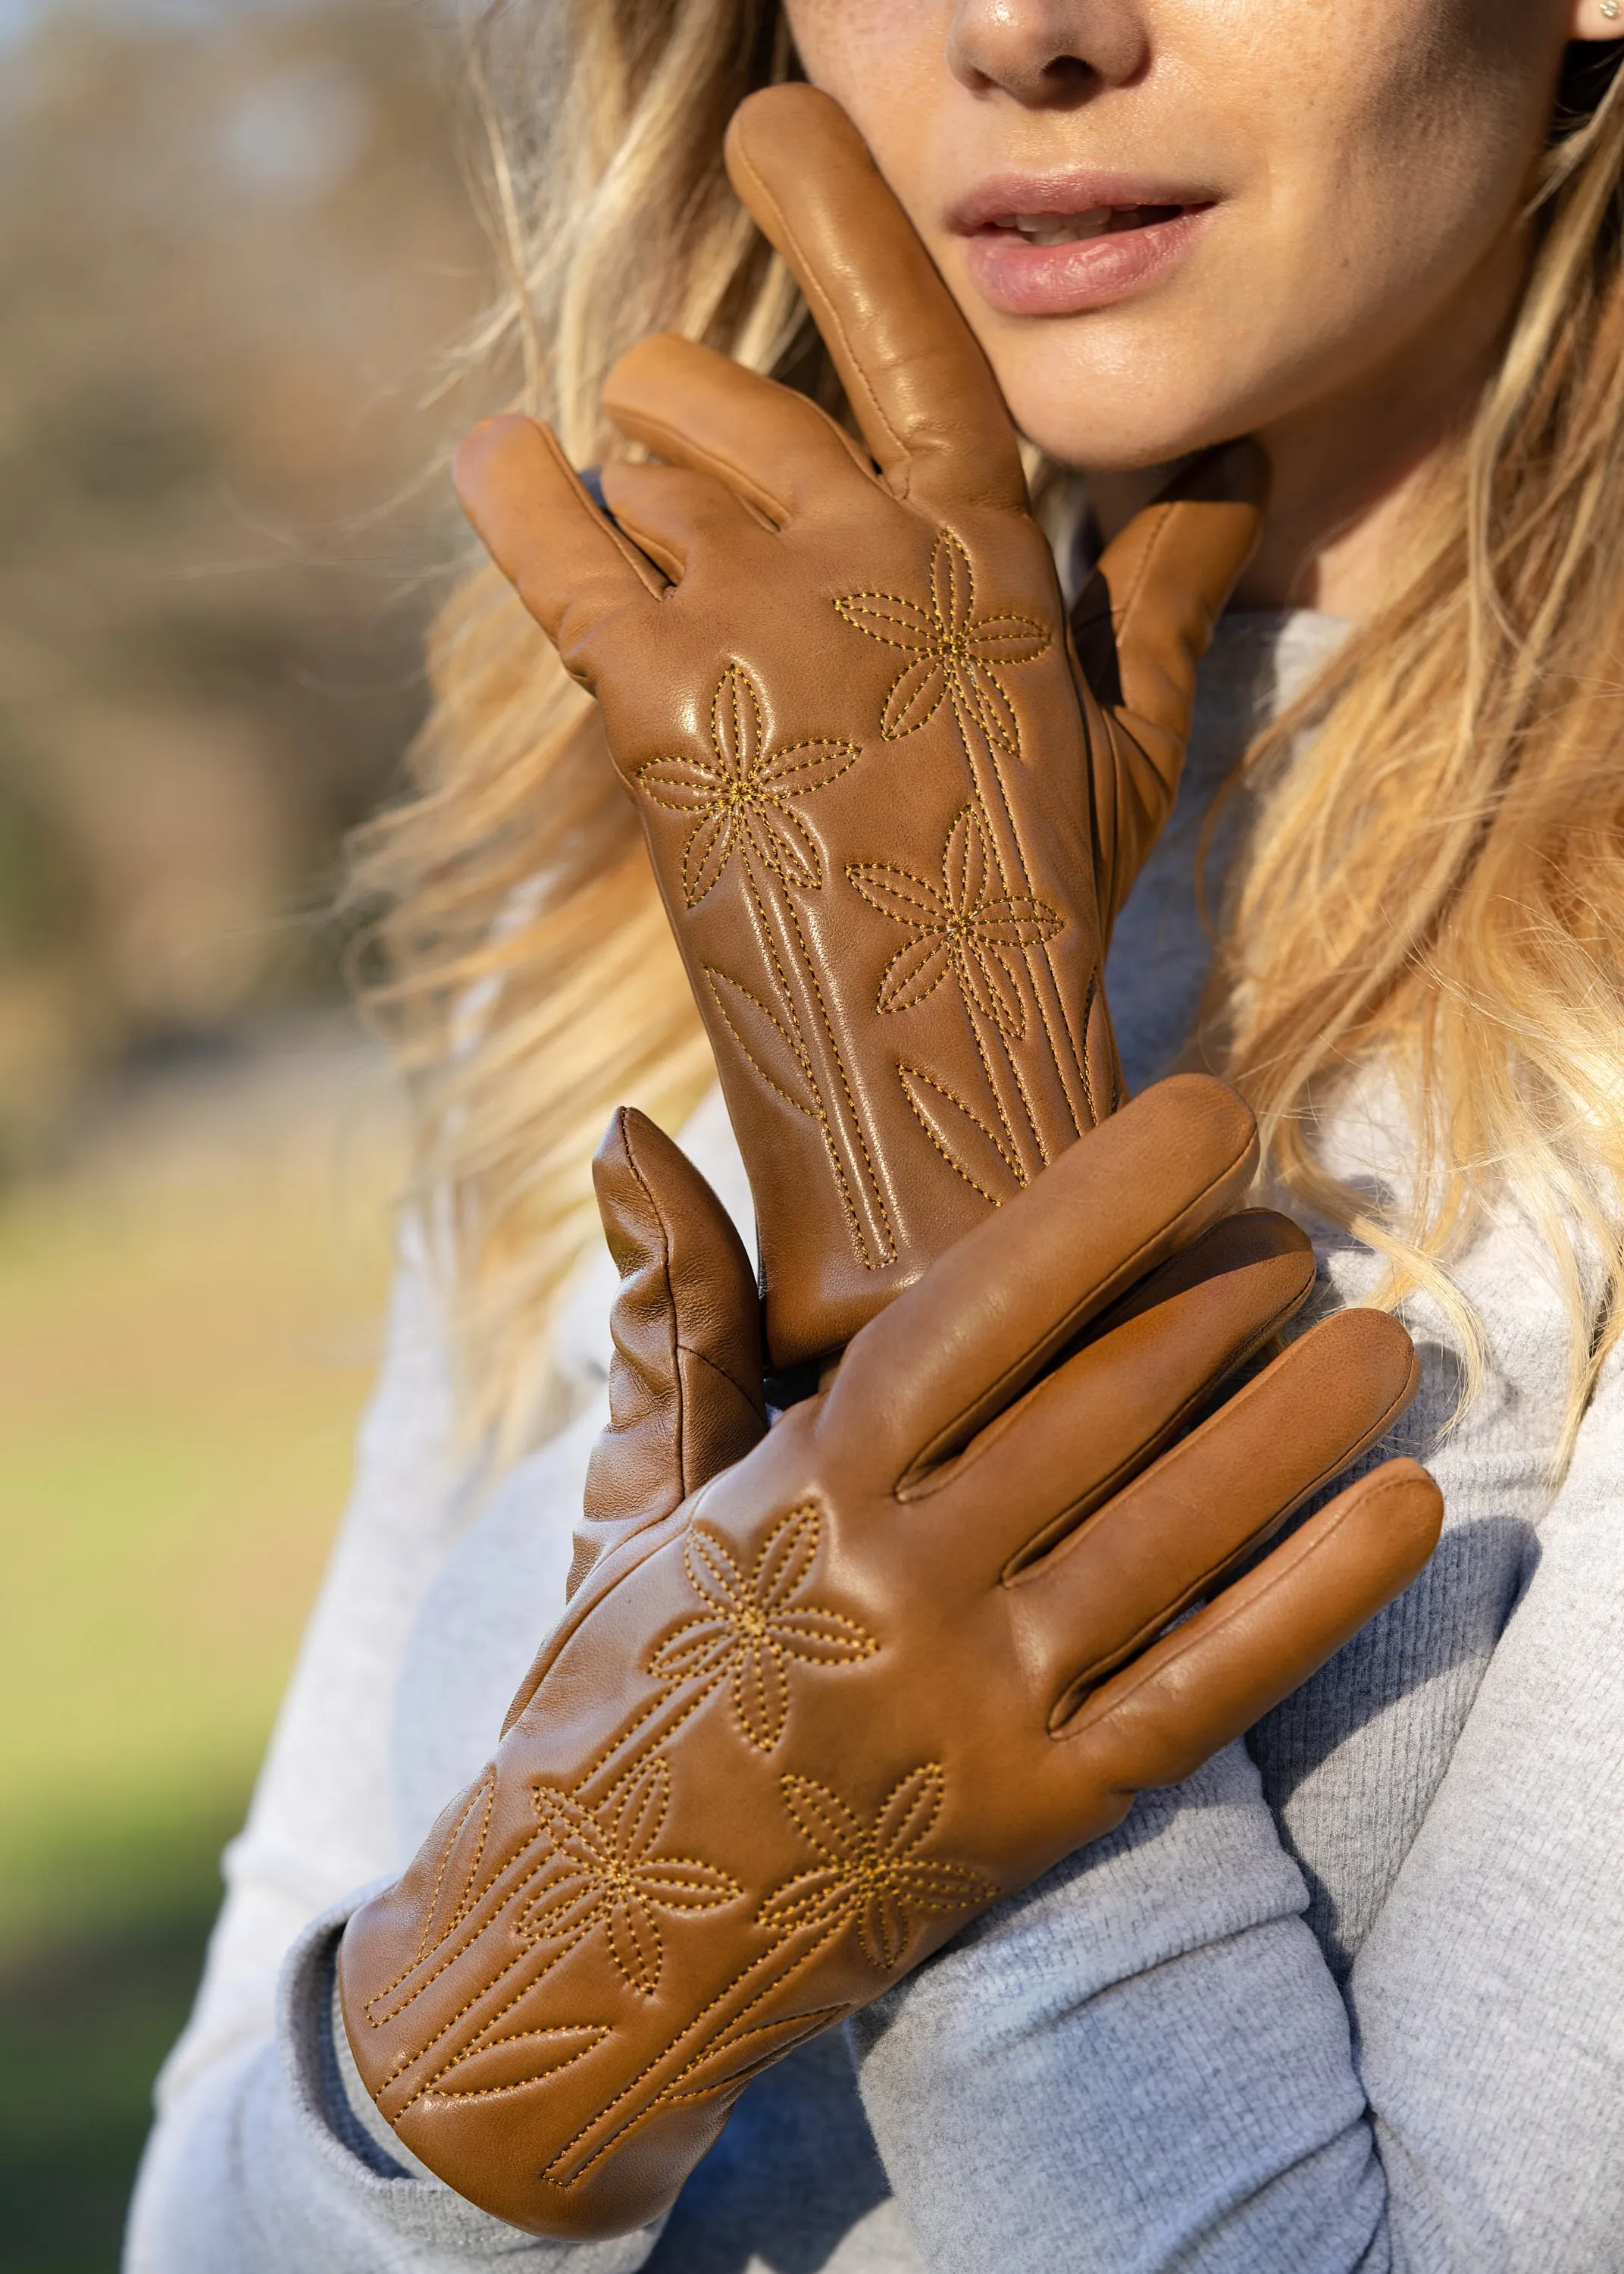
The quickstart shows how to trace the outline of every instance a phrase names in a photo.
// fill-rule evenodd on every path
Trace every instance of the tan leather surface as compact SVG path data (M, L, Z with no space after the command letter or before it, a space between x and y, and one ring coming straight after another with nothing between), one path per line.
M1103 931L1176 791L1197 656L1257 533L1255 507L1214 490L1158 507L1105 564L1087 628L1108 684L1103 704L1080 681L1048 542L1027 510L1017 444L985 358L844 113L812 88L786 86L751 97L734 119L727 154L738 191L798 276L845 380L873 463L810 402L680 339L645 341L611 373L605 399L622 428L667 463L607 466L603 484L618 530L596 509L545 429L520 418L486 422L459 456L458 488L488 547L601 707L613 758L641 811L653 863L707 1028L757 1206L770 1360L779 1368L833 1352L993 1206L1015 1195L1117 1103L1120 1076L1099 983ZM1224 481L1245 486L1245 461L1230 456Z
M1197 463L1183 474L1108 547L1071 613L1071 628L1082 679L1099 697L1105 732L1092 742L1100 907L1108 946L1112 925L1172 809L1181 775L1192 707L1196 669L1241 566L1252 550L1267 480L1267 463L1256 445L1244 441Z
M456 2190L514 2225L560 2238L618 2233L663 2210L756 2070L879 1995L984 1908L1121 1819L1139 1788L1179 1779L1297 1684L1421 1567L1437 1538L1440 1495L1414 1463L1367 1476L1172 1630L1176 1620L1395 1418L1413 1390L1415 1358L1402 1329L1379 1314L1343 1314L1308 1333L1185 1434L1175 1435L1303 1299L1312 1273L1302 1237L1275 1216L1228 1215L1252 1171L1253 1135L1244 1107L1216 1082L1192 1076L1159 1085L1071 1148L1009 1206L988 1216L851 1344L827 1391L796 1406L745 1456L662 1516L688 1459L683 1432L708 1400L738 1414L732 1378L705 1370L678 1395L686 1291L661 1264L692 1232L711 1280L694 1346L733 1351L752 1307L692 1168L628 1116L611 1134L599 1188L628 1270L617 1322L618 1418L597 1487L622 1525L537 1660L491 1768L447 1810L405 1877L353 1917L339 1954L342 2011L361 2074L402 2139Z
M618 1111L593 1163L594 1184L605 1237L622 1281L612 1316L613 1351L609 1383L610 1422L590 1463L569 1591L572 1594L593 1562L629 1531L671 1512L688 1494L751 1449L766 1428L758 1299L755 1274L733 1224L710 1188L659 1127L634 1109Z

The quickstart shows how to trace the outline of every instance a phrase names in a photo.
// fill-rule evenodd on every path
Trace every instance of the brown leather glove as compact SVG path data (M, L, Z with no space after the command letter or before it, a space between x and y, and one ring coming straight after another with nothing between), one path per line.
M637 1531L672 1514L685 1499L751 1450L766 1431L760 1311L755 1273L733 1224L709 1185L669 1137L635 1108L617 1112L593 1162L594 1184L605 1239L621 1276L611 1318L610 1420L590 1461L568 1593L572 1594L598 1557Z
M590 502L547 430L523 418L488 421L462 448L457 486L486 545L601 708L613 759L640 807L654 866L708 1030L757 1207L770 1361L780 1369L833 1352L994 1204L1012 1196L1116 1103L1119 1074L1098 981L1109 919L1172 802L1187 731L1195 661L1257 534L1253 506L1196 496L1151 509L1113 552L1086 604L1088 649L1111 680L1091 693L1077 668L1049 543L1030 515L1016 438L982 352L847 118L825 95L796 85L754 95L734 117L727 150L734 186L802 283L875 462L805 398L679 338L645 341L611 373L605 401L623 430L670 463L604 469L614 529Z
M1025 1193L978 1227L851 1344L831 1383L665 1518L628 1529L593 1570L523 1685L491 1769L446 1811L407 1875L352 1918L339 1954L342 2011L361 2074L402 2139L458 2192L515 2225L563 2238L627 2231L664 2210L756 2072L887 1990L983 1908L1120 1820L1139 1788L1178 1781L1299 1683L1421 1568L1437 1537L1440 1495L1414 1463L1395 1463L1357 1483L1225 1589L1225 1576L1403 1409L1417 1380L1409 1338L1383 1314L1348 1312L1315 1329L1158 1458L1223 1376L1297 1305L1313 1276L1305 1242L1279 1217L1224 1216L1252 1173L1254 1141L1245 1108L1218 1084L1190 1076L1157 1087L1071 1148ZM639 1323L620 1352L643 1385L606 1442L598 1487L652 1509L684 1471L684 1429L754 1431L724 1265L714 1303L657 1328L658 1254L704 1216L703 1189L673 1149L629 1120L619 1131L634 1198L621 1243Z

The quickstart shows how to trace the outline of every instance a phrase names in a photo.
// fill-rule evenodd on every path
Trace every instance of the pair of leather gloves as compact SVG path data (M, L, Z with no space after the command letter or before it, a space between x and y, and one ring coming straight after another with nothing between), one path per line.
M1398 1324L1371 1311L1334 1316L1232 1388L1312 1284L1308 1243L1277 1215L1236 1211L1256 1165L1251 1116L1220 1083L1180 1077L1124 1107L1099 976L1110 922L1175 794L1199 654L1256 535L1257 511L1210 480L1140 517L1108 554L1069 631L1048 544L1029 514L1015 438L983 356L850 124L828 99L798 86L752 97L729 135L733 184L798 278L845 384L866 451L806 400L682 340L647 341L609 379L614 418L663 463L606 467L601 514L541 426L513 418L478 429L459 461L460 491L490 549L602 709L710 1035L757 1205L765 1291L704 1181L650 1122L623 1111L595 1164L600 1206L620 1272L609 1427L593 1457L573 1597L515 1698L493 1763L446 1811L402 1879L354 1916L340 1949L342 2009L360 2074L403 2142L463 2195L537 2234L582 2237L629 2230L665 2210L753 2074L884 1992L981 1911L1121 1820L1141 1788L1179 1781L1289 1693L1417 1573L1437 1539L1440 1495L1412 1462L1379 1468L1264 1554L1285 1518L1387 1428L1415 1391L1415 1354ZM801 1365L825 1382L768 1428L763 1374Z

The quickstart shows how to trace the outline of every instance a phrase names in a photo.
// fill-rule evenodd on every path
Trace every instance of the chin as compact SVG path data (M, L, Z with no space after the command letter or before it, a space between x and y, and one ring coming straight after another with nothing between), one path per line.
M1019 431L1049 456L1065 465L1101 472L1131 472L1169 464L1255 429L1258 404L1206 389L1192 393L1185 375L1162 386L1141 366L1131 375L1065 359L1051 369L1046 358L1037 369L1025 360L1014 365L994 355L993 366Z

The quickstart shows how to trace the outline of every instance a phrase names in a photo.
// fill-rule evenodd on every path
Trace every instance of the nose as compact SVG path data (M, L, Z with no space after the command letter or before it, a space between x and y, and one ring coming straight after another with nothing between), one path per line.
M1026 108L1070 108L1109 87L1127 84L1144 71L1150 59L1149 33L1139 0L955 0L947 45L949 64L956 79L974 94L1002 92Z

